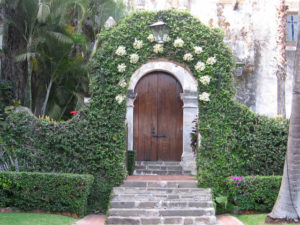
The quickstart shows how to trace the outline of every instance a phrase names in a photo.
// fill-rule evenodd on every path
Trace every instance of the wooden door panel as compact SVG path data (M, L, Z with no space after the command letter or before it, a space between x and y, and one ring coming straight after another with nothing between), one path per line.
M142 78L137 85L135 91L137 95L134 108L134 149L137 150L137 160L155 161L156 160L171 160L180 161L182 153L182 119L183 113L182 106L182 102L180 98L180 94L182 91L181 87L178 81L170 75L162 72L155 72L147 75ZM157 137L157 135L164 135L167 137Z
M158 148L159 160L171 160L180 161L182 152L182 132L180 132L182 125L182 102L180 98L181 88L179 82L169 75L165 74L160 74L158 80L158 131L160 134L164 134L168 137L167 140L161 137L158 141L159 150Z

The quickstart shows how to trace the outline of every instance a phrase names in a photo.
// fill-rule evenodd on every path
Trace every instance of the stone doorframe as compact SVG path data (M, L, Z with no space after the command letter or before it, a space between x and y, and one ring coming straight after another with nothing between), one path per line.
M151 61L143 65L138 69L134 73L131 77L128 90L127 109L126 118L126 122L128 130L128 151L133 150L133 125L134 101L136 97L134 90L137 84L142 77L149 73L156 71L160 71L168 73L174 76L178 80L182 87L183 91L181 98L183 102L183 152L182 156L181 165L184 171L191 171L192 174L196 174L196 156L192 149L191 144L191 133L194 125L196 124L192 122L197 118L198 114L198 99L197 82L191 73L186 69L182 66L176 63L170 61L162 60L158 60L154 61Z

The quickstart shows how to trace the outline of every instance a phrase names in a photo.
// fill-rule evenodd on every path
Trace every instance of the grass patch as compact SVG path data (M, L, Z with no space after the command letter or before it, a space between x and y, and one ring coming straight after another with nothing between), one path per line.
M77 221L78 220L71 217L59 215L50 214L36 213L0 213L0 225L71 225Z
M267 214L248 214L250 215L246 214L248 215L241 215L235 216L246 225L265 225L265 222L264 224ZM285 225L297 225L295 224L282 224Z

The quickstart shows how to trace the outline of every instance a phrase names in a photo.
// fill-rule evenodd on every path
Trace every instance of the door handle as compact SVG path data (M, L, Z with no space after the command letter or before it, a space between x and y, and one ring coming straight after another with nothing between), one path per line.
M167 136L163 134L161 135L152 135L152 137L161 138L166 138Z
M163 134L161 135L156 135L155 133L155 129L152 125L151 131L152 137L161 138L166 138L167 136Z

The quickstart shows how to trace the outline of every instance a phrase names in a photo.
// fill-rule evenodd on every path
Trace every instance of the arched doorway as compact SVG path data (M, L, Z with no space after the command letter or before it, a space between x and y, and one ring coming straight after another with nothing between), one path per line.
M183 103L180 97L180 95L183 91L180 84L172 75L165 72L155 71L146 75L141 79L139 81L135 88L134 92L137 96L134 102L134 148L137 152L137 161L155 161L159 160L168 161L180 161L182 154L182 137L183 115Z
M183 107L182 136L182 154L180 159L182 168L187 171L191 171L193 175L196 174L196 156L191 146L191 133L193 130L195 125L194 121L196 120L198 113L198 89L197 82L189 70L188 70L183 66L175 62L163 59L156 59L158 60L150 61L143 65L132 74L129 85L128 89L127 108L126 119L128 139L128 144L127 151L135 150L136 145L134 139L134 117L135 99L137 98L137 94L135 93L136 87L141 79L151 73L159 71L164 72L172 76L178 81L182 89L182 93L180 94L180 98L183 103L182 109ZM154 134L160 134L159 132Z

